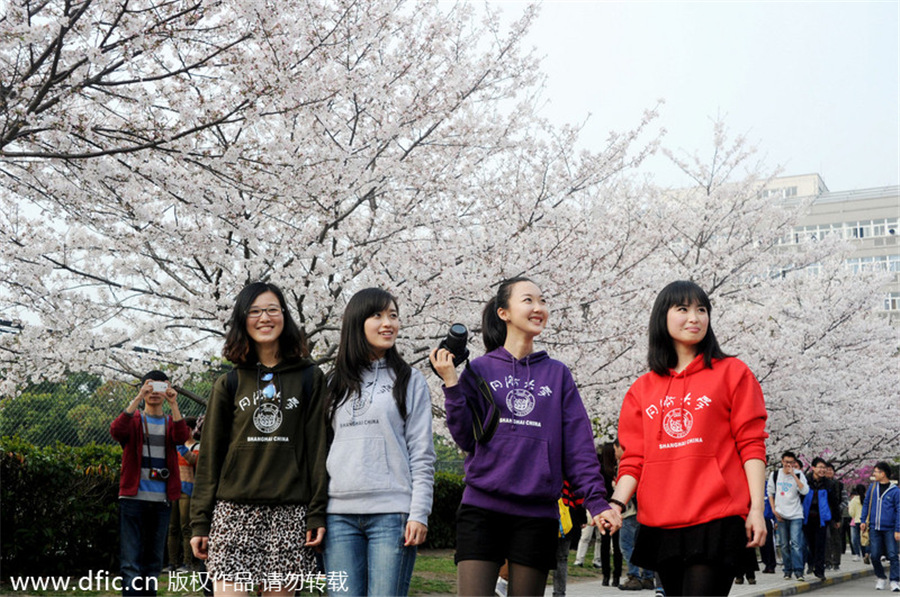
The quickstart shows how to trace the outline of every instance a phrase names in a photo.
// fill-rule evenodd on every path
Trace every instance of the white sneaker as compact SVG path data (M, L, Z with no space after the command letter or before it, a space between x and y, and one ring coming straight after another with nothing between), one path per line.
M875 589L878 590L883 590L885 587L886 583L885 579L878 578L876 582Z
M495 587L495 595L498 597L507 597L508 581L507 581L500 577L498 577Z
M857 562L858 562L861 560L860 556L856 555L854 557L853 555L852 561Z
M891 581L890 586L891 584L891 591L894 592L900 592L900 582L896 581Z

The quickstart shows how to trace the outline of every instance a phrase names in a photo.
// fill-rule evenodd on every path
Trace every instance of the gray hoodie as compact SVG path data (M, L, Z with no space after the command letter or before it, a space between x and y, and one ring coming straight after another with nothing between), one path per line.
M430 393L423 375L413 368L406 394L407 420L402 420L393 396L394 373L382 358L363 372L359 395L351 397L336 411L333 423L334 439L327 457L329 480L327 513L336 514L409 513L408 520L426 524L432 505L435 454L432 435L432 418Z

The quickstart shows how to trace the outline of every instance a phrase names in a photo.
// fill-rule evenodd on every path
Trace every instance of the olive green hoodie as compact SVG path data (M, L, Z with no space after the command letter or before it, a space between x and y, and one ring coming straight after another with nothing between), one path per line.
M308 529L324 528L328 483L325 463L327 454L326 431L322 409L326 390L324 374L308 359L284 362L271 369L261 366L239 366L237 388L233 395L228 391L227 374L220 376L214 384L202 430L201 444L191 504L191 521L194 536L208 536L216 500L227 500L239 503L273 505L306 504ZM276 392L269 398L265 389L270 382L262 380L266 373L271 373ZM310 384L312 396L303 395L303 375L313 375Z

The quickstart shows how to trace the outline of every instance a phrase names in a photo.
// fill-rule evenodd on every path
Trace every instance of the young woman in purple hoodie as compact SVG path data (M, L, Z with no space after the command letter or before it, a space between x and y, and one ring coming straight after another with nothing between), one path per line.
M604 483L594 449L591 424L569 369L543 352L534 350L534 339L545 329L549 316L546 300L537 285L527 278L517 277L501 282L496 295L486 305L481 318L486 354L476 359L458 376L450 352L439 348L431 353L431 362L443 380L448 428L457 444L466 452L464 493L457 518L458 595L492 595L499 568L505 560L509 561L508 595L542 595L549 570L556 568L555 555L559 527L557 502L566 478L591 512L601 532L615 532L621 525L621 516L606 503ZM493 410L500 415L494 435L476 440L474 420L488 421ZM479 387L490 388L490 403L482 398Z

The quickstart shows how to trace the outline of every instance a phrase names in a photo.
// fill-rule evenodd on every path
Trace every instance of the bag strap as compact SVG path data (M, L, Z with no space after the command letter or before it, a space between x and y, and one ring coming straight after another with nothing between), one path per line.
M238 384L238 371L233 368L226 374L226 389L229 396L233 399L236 395Z
M474 400L466 395L466 400L473 419L473 433L477 443L485 444L493 437L499 423L499 411L494 401L492 392L484 378L477 374L469 364L468 358L465 368L475 380L479 400Z

